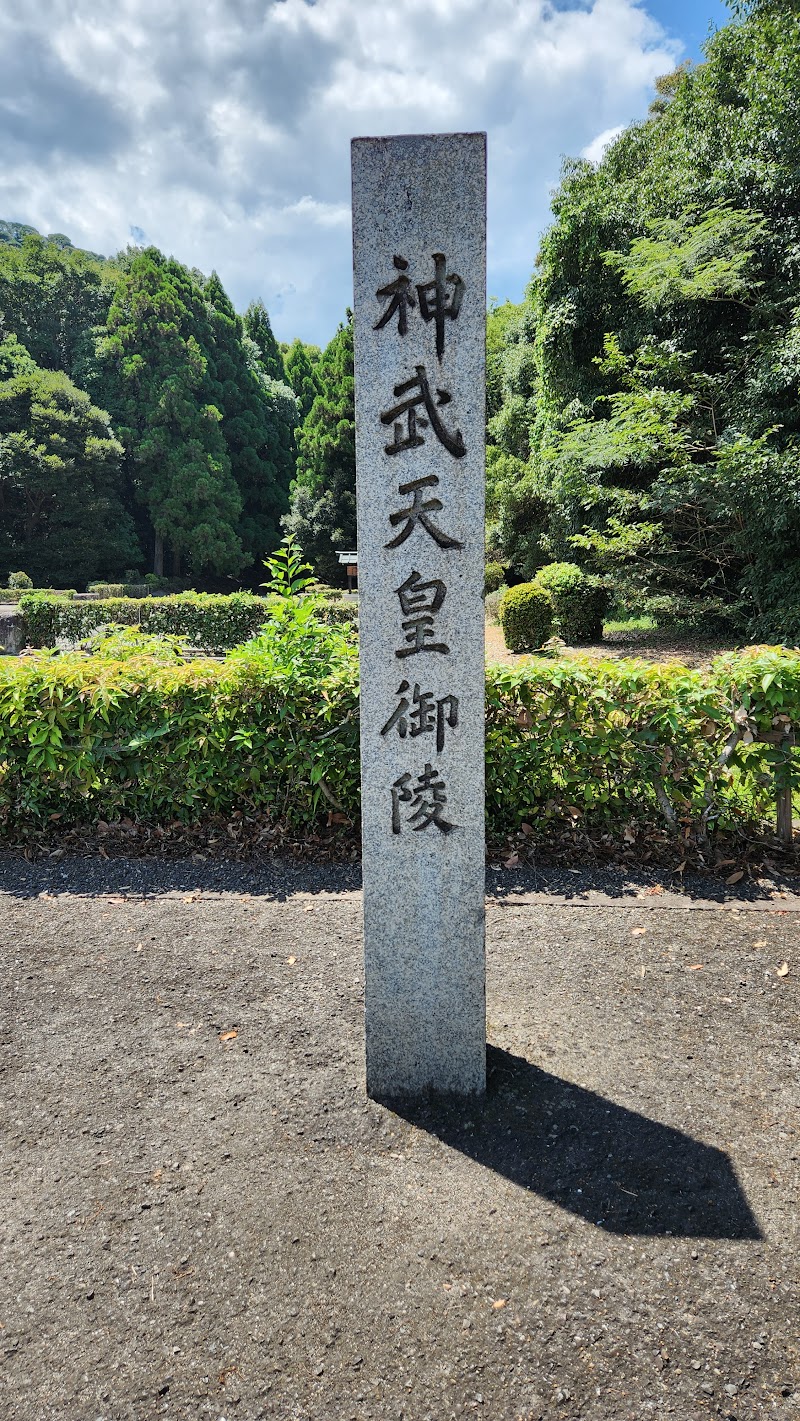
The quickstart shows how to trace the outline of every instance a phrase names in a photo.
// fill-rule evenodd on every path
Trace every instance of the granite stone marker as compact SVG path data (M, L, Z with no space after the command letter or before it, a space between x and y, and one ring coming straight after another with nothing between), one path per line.
M360 598L361 735L366 1010L367 1091L374 1098L388 1100L420 1095L429 1089L465 1095L485 1090L484 859L484 727L485 231L486 141L484 133L356 139L352 145L358 555Z

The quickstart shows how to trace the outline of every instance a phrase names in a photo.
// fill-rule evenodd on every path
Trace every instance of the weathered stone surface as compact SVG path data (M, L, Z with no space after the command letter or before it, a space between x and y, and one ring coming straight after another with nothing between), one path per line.
M0 609L0 651L13 655L19 653L24 643L24 630L22 614L14 606L5 606Z
M363 848L366 981L367 1090L374 1098L413 1096L430 1089L467 1094L485 1089L484 922L484 620L485 134L365 138L353 142L356 416L360 617Z

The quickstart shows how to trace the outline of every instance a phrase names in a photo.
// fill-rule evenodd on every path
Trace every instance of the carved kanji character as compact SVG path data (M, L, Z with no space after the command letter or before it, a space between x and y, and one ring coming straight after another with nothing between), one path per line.
M433 631L434 615L442 605L447 591L445 584L439 578L424 582L416 569L396 590L405 620L401 623L407 645L394 653L400 659L425 651L449 654L449 648L445 643L433 641Z
M380 298L389 298L389 303L380 318L375 324L374 329L379 330L386 326L394 314L398 314L398 332L402 337L406 334L408 326L408 310L417 304L413 294L411 280L404 274L408 268L408 262L402 257L396 255L393 259L395 268L400 274L394 281L378 289L376 294Z
M405 524L397 536L386 544L386 548L394 548L400 546L410 535L417 524L424 528L440 548L462 548L463 544L442 531L428 515L443 508L442 502L437 498L423 500L422 490L426 487L436 487L440 481L434 474L399 485L399 494L412 494L412 505L407 509L391 514L389 520L392 527Z
M436 731L436 752L442 752L445 740L445 725L455 729L458 723L458 697L449 695L436 699L432 691L421 691L419 684L414 684L411 702L405 694L410 690L410 683L404 679L397 693L402 699L380 732L384 737L396 726L400 739L405 739L409 731L412 738L425 733Z
M385 446L387 454L393 455L424 444L424 439L419 432L430 424L439 440L453 457L461 459L467 452L460 430L450 433L439 416L438 409L451 402L452 396L444 389L437 387L435 403L424 365L416 365L416 377L394 386L393 393L401 402L379 416L383 425L393 425L393 442ZM417 414L417 407L424 405L428 418ZM402 416L406 417L406 430L403 434ZM413 391L418 392L410 398L403 398Z
M445 322L447 318L453 320L457 319L462 303L465 285L461 277L455 274L446 274L446 259L443 253L434 253L433 257L435 270L434 280L417 285L420 313L425 321L435 320L436 336L436 347L438 359L442 361L445 345ZM452 287L452 292L448 295L447 286Z
M417 833L433 824L443 833L447 834L457 827L443 818L443 810L447 803L446 786L444 781L430 763L426 763L423 772L417 776L416 784L412 793L412 777L410 773L402 774L392 785L392 832L398 835L402 829L400 806L409 803L413 809L406 820Z

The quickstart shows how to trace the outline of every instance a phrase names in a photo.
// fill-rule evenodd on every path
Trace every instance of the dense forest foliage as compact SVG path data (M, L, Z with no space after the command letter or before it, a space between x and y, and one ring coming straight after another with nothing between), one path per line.
M146 569L198 576L244 574L278 543L295 467L295 432L308 387L302 371L296 396L263 304L254 302L242 318L236 314L216 274L206 278L153 248L131 249L112 260L75 249L64 235L43 238L29 227L0 223L0 572L21 568L41 584L84 586L91 577L140 578Z
M503 306L489 316L489 548L515 581L553 559L578 560L610 577L620 601L632 609L727 623L760 636L800 637L800 14L793 0L732 5L735 20L707 42L705 62L663 78L647 120L626 129L598 162L567 161L526 299L519 307Z

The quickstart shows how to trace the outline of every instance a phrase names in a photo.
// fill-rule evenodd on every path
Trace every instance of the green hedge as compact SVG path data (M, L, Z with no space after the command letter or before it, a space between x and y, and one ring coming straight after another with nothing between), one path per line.
M143 599L107 599L65 606L63 602L31 594L20 599L26 644L34 648L53 648L60 639L76 644L88 638L98 627L110 624L139 625L143 631L154 634L162 633L181 637L191 645L209 652L223 652L256 636L270 615L271 600L247 593L211 594L188 592L171 596ZM354 621L353 610L333 603L325 607L321 614L329 624Z
M42 597L55 599L63 601L72 601L76 595L76 589L32 589L34 590L16 588L12 589L0 587L0 602L13 603L19 603L24 597Z
M0 661L0 823L9 842L56 819L62 825L128 817L153 823L196 822L217 811L265 812L311 831L333 806L354 818L359 800L357 680L353 668L316 682L289 669L266 675L263 666L240 655L219 663L199 660L165 667L145 658L111 661L74 654ZM759 744L756 735L779 736L800 722L800 656L777 648L719 658L708 672L637 662L548 661L519 670L493 666L487 673L487 828L494 839L526 822L541 823L557 815L612 827L632 818L669 818L677 832L701 834L715 823L772 821L776 784L800 783L798 768L779 743Z
M130 584L126 583L90 583L87 588L87 592L96 594L100 599L112 599L127 598L140 599L159 594L154 592L153 588L147 584L139 583Z
M139 625L149 633L166 633L184 638L191 644L209 651L224 651L255 636L270 614L267 599L244 593L225 595L184 593L168 597L147 599L110 599L67 605L57 601L33 595L20 599L27 644L36 648L54 647L59 639L77 643L85 639L99 626L108 624Z

